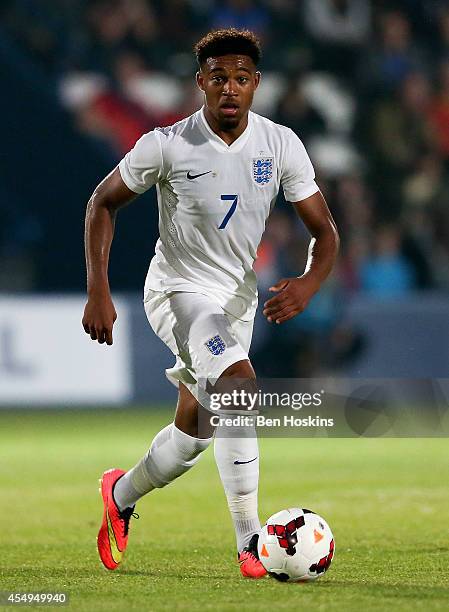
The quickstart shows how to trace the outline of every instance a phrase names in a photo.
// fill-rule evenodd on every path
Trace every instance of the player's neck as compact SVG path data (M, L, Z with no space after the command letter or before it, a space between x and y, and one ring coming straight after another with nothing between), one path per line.
M229 146L236 140L240 137L240 136L245 130L248 124L248 113L242 118L239 124L235 128L229 129L224 129L220 126L218 122L211 113L206 106L204 109L204 115L207 122L212 131L216 134Z

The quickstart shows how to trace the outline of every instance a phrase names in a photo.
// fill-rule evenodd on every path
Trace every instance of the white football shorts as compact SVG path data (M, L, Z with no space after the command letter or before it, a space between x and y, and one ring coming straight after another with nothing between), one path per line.
M177 359L174 367L166 370L167 377L176 387L180 381L186 386L202 406L209 409L208 382L213 385L223 372L234 363L247 359L252 337L254 321L242 321L225 312L218 303L209 297L199 293L179 292L168 293L149 291L144 301L144 308L151 327L157 335L169 348Z

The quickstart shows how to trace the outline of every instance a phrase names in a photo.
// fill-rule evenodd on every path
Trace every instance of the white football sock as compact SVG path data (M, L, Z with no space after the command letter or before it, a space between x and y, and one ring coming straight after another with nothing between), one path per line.
M183 432L171 423L156 435L146 455L130 470L118 480L114 488L114 499L120 510L134 505L141 497L155 488L163 487L187 471L199 460L201 452L205 450L213 439L197 439Z
M214 446L215 458L228 503L235 530L238 553L247 546L252 536L260 531L261 527L257 512L258 502L259 459L258 448L258 443L254 427L243 428L239 430L239 434L246 436L237 438L228 436L235 435L229 428L220 427L216 433Z

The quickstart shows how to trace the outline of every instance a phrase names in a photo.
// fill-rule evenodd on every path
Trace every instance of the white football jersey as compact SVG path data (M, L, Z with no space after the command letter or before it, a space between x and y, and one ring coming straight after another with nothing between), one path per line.
M201 109L189 117L169 127L158 128L142 137L118 165L123 180L131 191L141 194L156 183L159 209L159 237L145 283L145 294L150 290L166 292L179 291L201 293L216 299L225 311L242 320L252 320L257 306L257 284L253 266L268 216L274 204L281 184L287 201L298 202L318 192L312 165L303 145L293 131L254 113L249 112L248 127L230 146L213 132Z

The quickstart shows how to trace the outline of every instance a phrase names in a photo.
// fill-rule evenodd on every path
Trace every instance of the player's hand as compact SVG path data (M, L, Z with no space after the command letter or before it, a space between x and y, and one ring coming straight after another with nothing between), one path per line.
M88 301L85 307L82 322L83 327L86 333L89 334L92 340L96 340L101 344L105 343L112 346L113 342L112 331L114 323L117 318L117 314L110 295L103 295L101 296L89 297Z
M276 296L265 302L263 313L269 322L275 322L279 324L289 320L298 314L304 311L313 295L315 294L319 287L310 277L305 276L301 277L287 278L282 279L275 285L269 288L269 291L276 292Z

